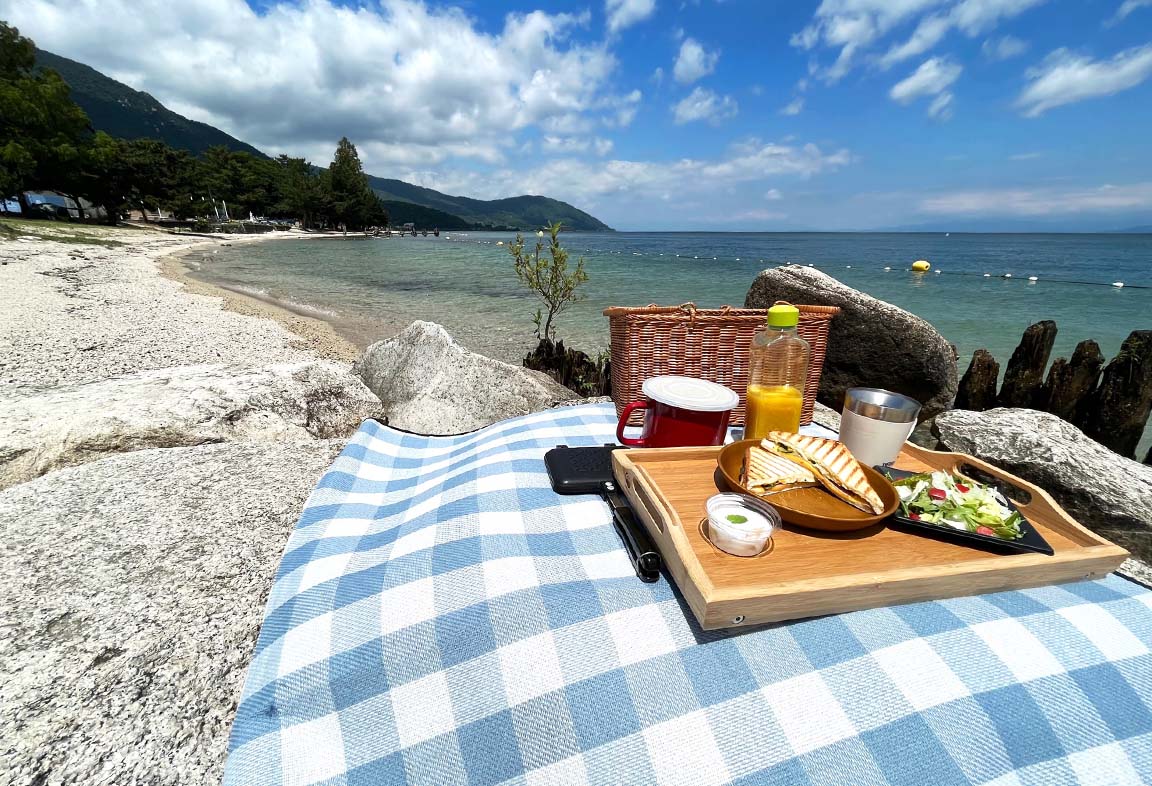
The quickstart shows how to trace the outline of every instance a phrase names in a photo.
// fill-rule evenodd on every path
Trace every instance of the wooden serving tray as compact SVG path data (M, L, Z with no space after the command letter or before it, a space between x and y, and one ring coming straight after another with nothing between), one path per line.
M787 527L776 533L767 552L752 558L734 557L716 549L702 536L701 525L706 519L705 500L728 487L717 469L718 447L617 450L612 455L615 478L660 550L665 563L704 630L764 623L915 602L1098 578L1112 572L1129 554L1075 522L1044 490L968 455L930 451L907 443L894 467L916 472L965 466L978 469L1032 495L1030 502L1016 506L1054 549L1055 554L1000 554L886 528L883 523L856 532L834 533Z

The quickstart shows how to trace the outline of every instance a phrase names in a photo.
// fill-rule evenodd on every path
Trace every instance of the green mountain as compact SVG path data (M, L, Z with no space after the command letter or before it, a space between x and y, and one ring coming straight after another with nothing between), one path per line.
M388 211L391 227L399 227L407 223L412 223L417 227L422 229L463 230L475 228L473 224L458 216L442 211L408 202L384 199L383 203Z
M233 150L246 152L264 158L264 154L255 148L207 124L186 118L166 108L148 93L135 90L81 63L41 50L37 50L37 65L55 70L70 86L73 100L88 114L94 128L112 136L129 139L144 138L158 139L173 147L199 154L211 147L221 145Z
M369 183L383 199L415 203L447 212L479 225L515 227L521 229L537 229L551 221L562 221L568 230L611 230L608 226L589 214L567 203L546 197L527 195L495 200L482 200L450 195L398 180L369 176Z
M263 157L262 151L207 124L186 118L168 109L147 93L135 90L83 64L43 50L37 50L37 64L56 70L71 88L73 100L88 114L94 128L117 137L158 139L175 148L185 149L197 154L217 145ZM527 195L489 201L449 195L398 180L370 176L368 181L388 206L394 224L412 222L421 227L452 229L495 227L512 227L529 230L538 228L550 221L560 220L571 230L606 230L610 228L592 216L567 203L545 197Z

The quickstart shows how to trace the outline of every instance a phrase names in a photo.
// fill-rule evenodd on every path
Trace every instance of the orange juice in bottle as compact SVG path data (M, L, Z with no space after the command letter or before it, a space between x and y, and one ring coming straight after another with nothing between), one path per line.
M793 305L778 303L769 309L767 325L758 330L751 345L749 383L747 390L745 439L762 439L770 430L798 432L803 405L803 396L810 356L810 346L797 333L799 310Z

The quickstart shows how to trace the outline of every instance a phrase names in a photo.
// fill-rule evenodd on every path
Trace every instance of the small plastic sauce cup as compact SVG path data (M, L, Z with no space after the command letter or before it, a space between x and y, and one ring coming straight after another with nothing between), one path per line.
M705 504L708 515L707 536L711 543L719 549L734 556L753 557L763 552L774 532L781 528L781 518L774 508L761 500L745 495L730 493L723 493L712 496Z

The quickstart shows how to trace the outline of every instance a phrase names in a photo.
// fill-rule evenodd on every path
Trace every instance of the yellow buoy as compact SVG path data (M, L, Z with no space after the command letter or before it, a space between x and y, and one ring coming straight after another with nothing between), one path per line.
M918 272L925 272L930 270L931 266L929 262L925 260L917 260L912 265L912 270Z

